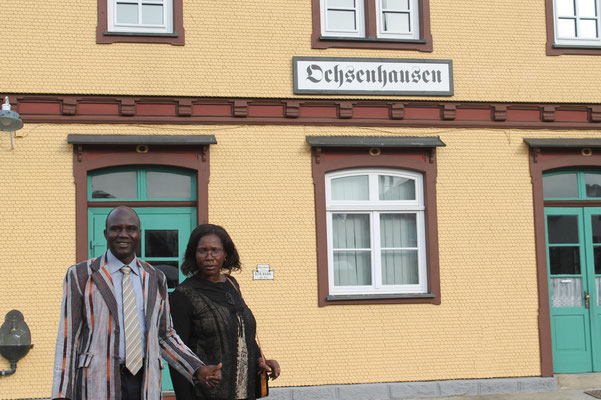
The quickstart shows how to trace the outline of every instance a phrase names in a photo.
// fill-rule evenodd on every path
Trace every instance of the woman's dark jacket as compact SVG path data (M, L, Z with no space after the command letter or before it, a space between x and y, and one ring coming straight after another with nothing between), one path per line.
M210 389L200 383L194 387L187 380L170 366L170 372L177 400L199 399L206 400L236 400L236 378L238 350L238 313L244 322L246 343L248 354L248 380L247 397L251 400L255 400L255 381L257 373L256 360L261 356L255 340L256 322L252 313L245 303L239 291L238 283L233 277L229 276L236 288L228 281L221 283L212 283L193 276L181 283L170 295L170 305L174 328L185 344L207 365L214 365L223 362L221 382L214 388Z

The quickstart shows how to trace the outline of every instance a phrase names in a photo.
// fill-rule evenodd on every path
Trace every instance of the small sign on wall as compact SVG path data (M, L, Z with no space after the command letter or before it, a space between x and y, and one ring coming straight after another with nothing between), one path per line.
M266 264L258 264L256 270L253 271L253 280L274 280L274 271L270 270L270 265Z
M325 57L293 57L294 94L346 94L448 96L454 95L452 60L420 59L349 58Z

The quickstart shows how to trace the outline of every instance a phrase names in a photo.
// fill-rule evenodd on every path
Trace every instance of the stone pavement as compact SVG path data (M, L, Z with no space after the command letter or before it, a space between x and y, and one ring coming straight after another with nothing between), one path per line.
M528 393L518 393L478 395L467 395L443 397L419 398L419 400L431 399L434 400L595 400L596 398L585 393L590 390L601 389L601 374L559 374L555 376L558 383L557 391L538 392Z

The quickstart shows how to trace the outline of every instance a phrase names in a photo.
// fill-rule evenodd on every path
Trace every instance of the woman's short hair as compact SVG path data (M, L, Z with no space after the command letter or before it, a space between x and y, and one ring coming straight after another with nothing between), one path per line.
M183 262L181 266L182 273L187 276L194 276L198 271L198 267L196 259L196 252L199 241L204 236L210 234L214 234L219 237L222 243L224 250L227 255L221 268L230 272L240 270L241 266L238 253L232 239L224 228L218 225L210 224L201 224L192 231L187 245Z

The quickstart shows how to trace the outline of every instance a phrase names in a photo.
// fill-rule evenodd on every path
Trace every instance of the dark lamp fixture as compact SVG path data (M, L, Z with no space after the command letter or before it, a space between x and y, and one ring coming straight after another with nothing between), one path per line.
M14 111L11 111L11 106L9 102L8 96L6 96L5 101L2 105L2 109L0 112L0 130L4 131L9 132L10 137L11 141L11 149L14 149L13 132L22 128L23 127L23 123L18 113Z
M17 362L27 354L33 346L31 343L31 336L29 328L24 320L23 314L17 310L12 310L6 314L4 323L0 327L0 354L10 362L11 370L0 370L0 376L5 376L14 374L17 366Z

